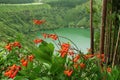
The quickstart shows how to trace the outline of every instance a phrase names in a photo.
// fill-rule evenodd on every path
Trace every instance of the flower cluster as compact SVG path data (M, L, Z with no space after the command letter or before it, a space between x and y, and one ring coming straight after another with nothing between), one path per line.
M95 54L96 57L102 61L100 62L105 62L105 55L103 54Z
M104 56L106 55L98 53L97 53L95 54L88 54L84 55L84 59L86 60L92 58L92 57L96 57L102 61L100 62L105 62L105 57Z
M55 34L48 34L44 33L42 34L44 38L50 38L54 40L57 40L58 38L59 37Z
M23 67L24 65L26 67L28 64L28 60L25 60L24 58L20 60L20 61Z
M78 54L74 57L73 62L77 63L76 62L80 59L80 55Z
M83 60L84 58L85 61L94 57L101 60L101 62L104 62L105 58L104 59L104 54L80 54L82 55L78 54L73 54L75 53L71 50L70 54L71 52L72 54L73 58L72 56L73 67L76 69L78 69L79 66L81 70L82 69L85 69L86 65L85 63L80 61L81 60ZM69 54L70 48L71 47L67 44L65 43L61 45L61 50L59 51L62 56L60 57L64 57L68 52ZM73 69L66 69L64 72L64 74L68 76L69 77L72 75L73 71ZM111 72L111 68L107 68L107 72Z
M60 48L59 52L62 58L66 56L65 55L68 53L70 46L70 44L66 43L62 43L61 46L61 50Z
M32 41L36 44L40 44L39 43L43 42L43 40L38 38L39 39L34 39L34 41Z
M84 69L86 66L86 64L82 63L74 63L74 65L73 65L75 69L78 69L79 65L81 69Z
M20 72L21 68L21 67L16 65L15 63L14 65L13 65L9 67L8 68L5 72L4 75L10 78L14 78L17 74L19 70Z
M19 42L15 41L15 42L7 44L5 47L5 49L8 49L6 50L11 51L13 47L16 47L21 48L21 44Z
M48 34L44 33L42 34L45 39L48 38L52 38L50 39L57 40L58 38L59 37L55 34ZM43 42L43 39L39 38L35 39L32 41L36 44L40 44L39 43Z
M111 73L110 72L112 71L110 67L107 67L107 72Z
M85 60L89 59L95 56L92 54L86 54L83 56Z
M20 61L22 65L23 66L27 67L28 63L28 61L32 62L34 58L34 56L33 55L29 55L27 59L23 58L20 60Z
M69 77L72 75L73 71L74 70L65 70L64 73L66 75Z
M33 23L37 25L41 25L41 24L45 23L45 20L39 20L35 19L34 18Z
M7 67L9 68L5 71L4 76L7 76L9 78L14 78L21 69L21 66L18 66L15 64L9 67ZM24 58L19 61L23 64L21 65L27 67L28 63L28 61L32 62L34 58L34 56L32 54L28 56L27 59L24 59Z

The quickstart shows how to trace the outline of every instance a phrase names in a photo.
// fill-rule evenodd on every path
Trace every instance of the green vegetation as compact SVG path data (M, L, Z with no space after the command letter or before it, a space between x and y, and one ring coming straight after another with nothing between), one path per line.
M18 4L23 3L31 3L35 1L33 0L0 0L0 3L9 4L17 4L20 3Z
M79 5L89 0L80 0L82 1L78 0L74 0L76 1L70 0L55 0L53 1L46 1L48 2L44 1L42 1L48 3L49 4L54 7L54 6L63 7L76 7L74 6Z
M37 3L39 4L16 4L19 3L29 3L25 0L16 2L15 0L7 1L9 0L1 0L0 9L0 66L0 79L3 80L23 80L21 79L28 80L89 80L116 80L120 79L120 50L120 18L119 9L120 5L118 4L120 0L108 0L110 1L104 0L90 0L90 2L87 0L43 0L39 1L44 4ZM89 28L90 23L91 40L90 47L87 54L85 54L79 50L78 46L83 44L76 44L70 39L65 36L61 36L54 33L42 33L39 39L37 34L44 30L52 30L65 27L67 28L71 27L78 28L84 27L85 28ZM55 49L55 46L51 43L46 42L47 39L52 39L52 40L59 49ZM28 2L36 2L40 0L31 0ZM67 40L67 42L60 39L61 38ZM89 12L90 14L90 22L89 19ZM77 39L78 41L84 39ZM65 31L68 33L70 31ZM90 4L91 6L87 6ZM96 35L93 34L96 33ZM89 8L90 7L90 11Z
M88 4L88 2L84 3L84 1L79 1L80 5L78 5L78 0L77 0L76 5L75 4L75 0L74 3L75 6L73 6L72 7L68 5L69 6L62 6L60 7L59 5L53 6L51 6L55 4L54 3L52 4L49 2L43 3L45 4L28 5L22 5L16 4L12 5L8 4L0 4L0 30L1 30L0 34L1 34L0 36L2 40L7 38L10 37L14 37L16 33L21 33L23 35L27 35L32 33L33 32L40 30L46 30L59 28L64 27L88 27L89 25L89 15L85 6L89 5ZM34 24L32 24L33 19L42 19L46 20L46 23L42 25L34 27ZM53 2L57 2L58 5L60 2L60 5L62 1L58 2L57 1L53 1ZM67 4L64 1L63 2L63 3ZM85 4L82 4L83 3Z
M88 52L88 54L84 54L79 51L76 46L71 46L72 42L69 40L67 40L71 43L65 43L67 42L62 43L62 41L58 41L58 45L56 45L60 48L55 51L54 50L55 46L51 43L46 42L46 38L52 39L52 40L56 42L58 40L59 36L55 34L48 34L44 33L44 35L40 38L35 39L34 40L35 45L32 46L32 49L29 50L25 48L22 44L23 41L18 42L16 41L11 41L8 46L7 44L0 53L1 54L0 57L0 79L3 80L46 80L105 80L118 80L120 77L120 69L116 66L115 65L112 69L110 66L106 66L105 63L105 56L106 55L102 54L101 58L99 53L93 55ZM43 39L40 39L42 38L43 36ZM30 48L30 46L27 47ZM103 65L102 67L100 66Z

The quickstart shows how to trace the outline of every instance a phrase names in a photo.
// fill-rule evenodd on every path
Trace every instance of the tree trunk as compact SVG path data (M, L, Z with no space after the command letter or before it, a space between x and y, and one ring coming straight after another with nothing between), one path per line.
M102 11L102 16L101 25L102 23L100 34L100 54L103 54L104 52L104 45L105 35L105 31L106 21L106 17L107 5L107 0L103 0L103 4L102 8L103 6Z
M105 45L105 57L106 63L108 66L111 62L110 61L110 57L111 53L110 55L111 47L111 40L112 26L112 20L110 16L112 15L112 6L110 7L111 6L107 7L107 14L106 25L105 33L106 32L105 42L106 40ZM108 0L108 2L107 3L112 5L112 0Z
M90 0L90 34L91 38L90 45L91 53L94 54L94 34L93 21L93 0Z
M120 26L119 28L118 35L115 48L113 56L112 68L113 67L115 63L115 59L117 54L117 50L119 45L120 33ZM117 59L116 58L116 60L117 60Z

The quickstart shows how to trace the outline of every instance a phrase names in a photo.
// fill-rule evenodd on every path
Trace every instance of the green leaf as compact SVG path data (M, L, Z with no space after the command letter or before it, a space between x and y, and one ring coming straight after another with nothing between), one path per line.
M43 80L40 78L36 78L38 79L33 79L36 80Z
M50 80L50 79L46 77L42 77L42 78L33 79L36 80Z
M66 58L62 58L60 57L54 56L52 62L51 70L49 70L53 73L57 73L60 74L62 72L63 74L64 67L65 61L66 63ZM58 72L58 71L59 71L60 72Z
M44 42L41 43L41 45L39 45L39 47L35 49L34 49L33 53L34 53L36 58L42 62L45 63L51 64L52 60L52 56L54 51L54 45L52 43L48 43L44 41Z
M17 76L13 79L16 80L30 80L26 78L25 78L22 76Z
M29 62L27 68L29 70L31 70L33 67L33 62Z
M54 47L52 43L49 43L49 44L45 42L43 42L39 47L39 49L45 53L47 54L45 55L52 56L54 49Z
M21 68L24 70L19 71L18 75L19 74L23 76L26 75L26 72L24 67Z
M41 69L41 66L37 66L33 68L33 70L35 73L39 73Z

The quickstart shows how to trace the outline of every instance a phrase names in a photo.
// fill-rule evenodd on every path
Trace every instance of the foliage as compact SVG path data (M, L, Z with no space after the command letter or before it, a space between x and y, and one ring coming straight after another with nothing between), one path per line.
M0 42L0 79L3 80L35 80L89 80L116 80L120 79L120 68L117 66L111 67L111 65L106 65L105 57L107 57L103 54L97 53L93 55L94 54L90 54L90 49L87 54L82 53L77 47L72 40L65 38L67 37L61 37L68 40L68 42L66 42L62 43L59 39L60 36L56 34L49 34L43 33L44 40L40 38L31 41L31 36L32 38L35 36L29 35L31 32L35 32L40 30L40 29L44 30L49 29L53 29L63 27L79 27L84 26L88 27L89 20L88 13L89 13L88 6L88 2L82 4L84 1L77 3L80 1L74 2L71 6L71 4L73 0L69 0L67 5L65 0L57 1L53 0L54 4L48 1L47 4L37 5L25 5L21 6L17 5L5 5L1 4L0 7L0 15L0 24L1 30L0 34L1 39L5 42ZM94 5L94 12L97 12L94 15L95 19L94 20L97 28L99 25L99 9L99 5ZM53 44L45 41L46 38L51 38L55 43L57 39L59 43L57 44L58 48L57 50L55 49ZM96 50L97 51L99 40L98 35L97 35L95 47L97 47ZM97 0L95 0L95 3L97 4ZM98 4L102 2L100 1L99 0ZM75 47L71 46L72 43ZM30 22L34 21L34 24ZM34 41L35 45L32 45Z
M76 7L74 6L79 5L86 2L87 1L89 0L84 0L78 1L80 0L73 0L75 1L71 0L54 0L52 1L47 1L48 5L49 4L54 7L54 6L61 7ZM42 1L45 2L46 2L46 1Z
M104 60L105 58L103 53L100 57L100 54L98 53L93 55L88 52L88 54L84 54L80 51L75 47L71 46L72 42L68 39L70 41L62 43L60 41L57 46L59 47L57 51L56 49L55 51L54 46L52 43L47 43L45 40L46 38L50 38L54 40L55 42L59 39L59 35L53 34L49 34L43 33L44 40L40 39L42 38L38 38L34 40L35 46L31 46L33 47L30 49L25 48L22 44L22 42L19 43L19 42L15 40L10 41L5 47L1 48L0 57L0 70L1 74L0 75L1 80L9 80L7 79L16 80L23 80L21 79L28 80L70 80L83 80L87 79L92 80L99 80L103 79L108 80L115 80L119 79L120 74L120 70L118 67L110 68L110 66L106 66ZM16 71L17 70L16 74L14 71L15 70ZM10 71L13 71L11 74ZM16 69L15 67L16 65Z
M93 22L94 28L100 29L98 28L100 28L101 20L101 13L102 9L101 4L102 4L102 0L94 0L93 5L94 3L93 8Z
M48 3L32 5L28 5L10 4L0 4L0 28L1 26L0 31L1 29L0 35L1 33L0 38L1 40L5 40L8 37L14 37L13 34L19 33L21 34L29 37L29 35L31 36L33 34L37 31L42 30L47 30L59 28L64 27L89 27L88 20L89 22L89 15L88 13L84 13L86 12L86 7L84 6L88 5L88 1L87 3L83 1L79 1L80 4L76 4L76 2L74 7L70 7L69 5L65 7L60 7L56 5L57 6L52 7L52 5L48 4ZM35 26L31 23L33 19L43 19L48 21L43 24L44 25L33 27ZM64 1L60 1L60 3L64 3ZM70 1L74 2L72 0ZM50 0L49 2L51 2ZM66 2L65 4L67 4ZM59 5L59 2L58 3ZM83 22L84 21L86 22Z
M9 4L17 4L20 3L18 4L23 3L31 3L35 1L33 0L0 0L0 3Z

